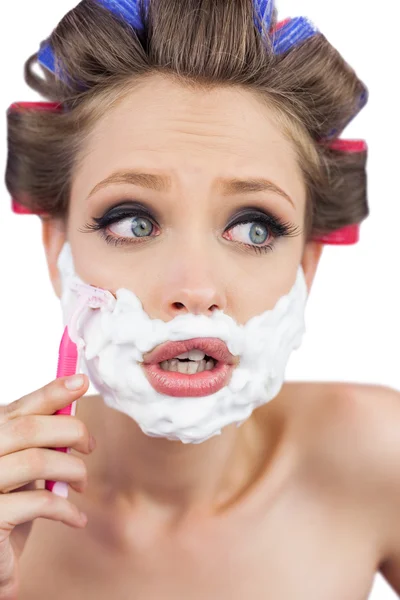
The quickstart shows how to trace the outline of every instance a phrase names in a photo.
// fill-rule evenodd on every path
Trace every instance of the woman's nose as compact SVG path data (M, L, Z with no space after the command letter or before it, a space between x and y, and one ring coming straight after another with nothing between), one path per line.
M209 317L214 310L226 310L227 303L226 294L226 274L227 266L223 264L223 256L217 256L212 247L205 247L204 242L196 244L193 239L185 247L185 252L174 249L173 256L167 254L161 266L157 289L156 289L158 305L164 316L172 318L180 314L192 313L196 315L203 314Z
M163 309L172 317L182 314L190 313L198 315L201 314L208 316L215 310L225 310L225 304L222 293L213 284L207 287L198 285L185 286L187 287L182 286L171 289L166 294Z
M178 232L170 235L161 252L155 259L158 274L153 288L151 301L155 307L155 312L161 313L161 318L168 320L182 314L204 315L209 316L216 310L227 311L227 283L234 275L229 267L225 256L216 240L216 236L207 230L208 224L201 225L201 215L197 214L186 215Z

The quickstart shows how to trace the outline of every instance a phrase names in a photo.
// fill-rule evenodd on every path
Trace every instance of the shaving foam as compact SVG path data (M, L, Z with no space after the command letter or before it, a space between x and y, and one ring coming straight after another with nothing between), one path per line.
M248 419L254 410L277 396L283 384L286 367L292 351L300 347L305 331L305 310L308 292L303 270L300 264L292 289L278 300L273 308L253 317L242 325L219 309L210 316L189 314L178 316L167 322L151 318L143 309L142 303L133 291L123 288L118 289L114 296L108 293L107 302L100 303L98 308L84 310L75 323L75 341L80 349L78 369L86 374L107 405L131 417L146 435L189 443L201 443L216 435L226 426L235 423L238 427ZM159 393L152 387L140 365L144 355L163 342L187 340L199 337L219 338L224 341L232 354L240 357L240 364L235 368L228 384L214 394L197 397L175 397ZM75 271L70 244L66 242L59 256L58 264L62 285L61 303L63 314L64 326L68 324L82 298L82 291L89 299L96 289L79 278Z

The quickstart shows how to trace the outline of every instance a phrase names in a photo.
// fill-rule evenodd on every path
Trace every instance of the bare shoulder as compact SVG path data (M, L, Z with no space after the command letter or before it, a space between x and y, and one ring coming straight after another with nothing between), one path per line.
M356 507L358 512L364 512L376 533L376 539L379 546L378 554L383 560L397 546L400 551L400 392L393 388L382 385L334 382L330 383L302 384L308 399L305 403L305 430L308 434L305 438L307 453L307 464L315 480L338 499L344 497Z
M357 485L370 486L384 481L387 471L400 449L400 392L392 388L380 385L349 383L335 383L328 386L322 402L314 397L313 402L315 425L319 425L315 431L315 438L324 459L330 459L333 467L335 460L340 473L345 477L356 477Z
M379 385L342 382L306 382L299 384L295 382L290 393L301 398L300 407L309 445L310 452L315 459L315 465L319 462L323 468L330 465L330 476L335 472L343 478L352 482L357 481L357 485L372 485L372 477L384 479L383 467L387 469L395 457L395 453L400 451L400 392L392 388Z

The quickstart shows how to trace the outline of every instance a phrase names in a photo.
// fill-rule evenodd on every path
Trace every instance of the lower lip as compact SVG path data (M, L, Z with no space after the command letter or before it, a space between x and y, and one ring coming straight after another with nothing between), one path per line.
M167 395L177 397L196 397L209 395L218 391L228 383L231 377L234 367L233 365L229 365L219 362L213 369L190 375L177 372L166 371L161 368L159 364L141 364L152 387L158 392Z

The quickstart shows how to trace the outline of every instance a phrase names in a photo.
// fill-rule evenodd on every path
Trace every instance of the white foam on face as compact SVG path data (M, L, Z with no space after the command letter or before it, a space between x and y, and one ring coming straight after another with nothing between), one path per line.
M300 347L305 331L305 310L308 292L303 270L299 264L295 282L289 293L278 300L274 308L251 318L243 325L237 324L233 318L218 310L210 316L187 314L178 316L167 322L152 318L145 312L139 299L132 291L122 288L117 291L111 303L99 309L87 309L78 321L75 341L80 349L80 370L86 374L107 405L131 417L148 436L179 440L185 443L200 443L220 433L225 426L235 423L239 426L250 417L254 409L268 402L277 396L283 384L286 367L292 351ZM197 397L175 397L159 393L152 387L140 365L144 354L163 342L186 340L199 337L219 338L224 341L232 354L240 357L240 364L235 368L228 384L214 394ZM90 291L93 287L81 280L75 273L70 245L66 242L57 262L62 281L62 303L64 325L68 325L78 300L76 285L83 285Z

